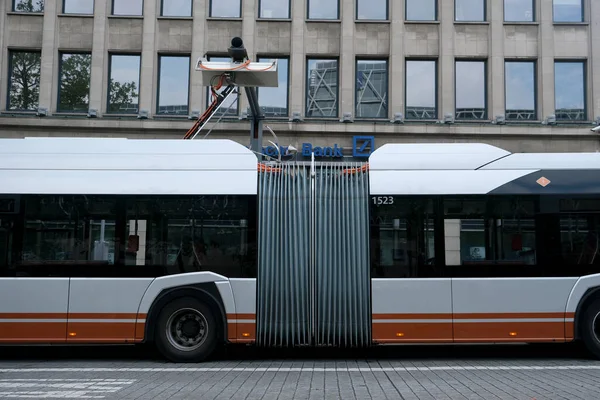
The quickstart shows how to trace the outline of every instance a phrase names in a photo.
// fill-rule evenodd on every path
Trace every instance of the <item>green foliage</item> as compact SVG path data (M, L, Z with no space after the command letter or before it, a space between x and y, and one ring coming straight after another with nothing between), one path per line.
M60 100L59 109L62 111L87 111L89 102L91 63L91 54L72 54L64 57L61 65L60 94Z
M125 108L134 102L132 101L138 97L136 82L133 81L129 82L118 82L111 78L109 86L109 112L118 112Z
M28 12L44 12L44 0L39 0L35 1L35 5L33 0L17 0L15 11Z

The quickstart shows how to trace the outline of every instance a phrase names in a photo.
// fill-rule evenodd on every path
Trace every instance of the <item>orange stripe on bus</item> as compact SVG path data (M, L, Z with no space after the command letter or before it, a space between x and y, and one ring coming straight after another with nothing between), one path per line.
M68 334L67 339L68 342L95 342L99 341L106 342L116 342L125 343L134 341L136 324L134 323L110 323L80 322L74 322L68 324L67 330ZM72 332L76 335L71 336Z
M138 341L142 341L145 337L145 323L141 322L137 322L135 325L135 339Z
M137 318L142 319L146 319L146 314L128 313L69 313L67 318L76 319L135 319Z
M372 314L372 320L399 319L420 319L424 320L433 319L533 319L562 318L574 318L574 313L554 312L541 312L535 313L530 312L526 313L443 313L390 313Z
M67 313L0 313L0 319L67 319Z
M374 341L383 342L430 342L434 341L441 342L452 342L452 322L448 323L378 323L372 325L372 336Z
M228 323L227 322L228 340L233 341L237 340L237 323Z
M236 330L237 342L239 343L247 341L254 341L256 337L256 323L236 323ZM248 334L248 336L244 336L244 334Z
M67 318L76 319L137 319L135 318L145 319L148 314L126 313L0 313L0 319L69 319Z
M66 337L66 323L54 322L47 322L43 323L35 322L0 322L0 342L64 342Z
M553 341L556 340L565 341L564 322L488 322L486 323L466 323L454 324L454 337L455 341L460 341L478 339L484 339L488 341L504 340L507 341L519 341L532 339Z
M373 320L398 319L452 319L452 314L440 313L423 314L419 313L412 314L408 313L401 313L397 314L393 313L386 313L384 314L373 314L372 317Z
M565 339L568 340L573 340L574 338L575 331L574 328L574 322L566 322L564 327L565 331Z
M538 319L561 318L567 318L565 312L529 312L527 313L466 313L454 314L453 317L455 319Z
M227 314L227 318L230 319L256 319L256 314L248 313L229 313L231 314Z

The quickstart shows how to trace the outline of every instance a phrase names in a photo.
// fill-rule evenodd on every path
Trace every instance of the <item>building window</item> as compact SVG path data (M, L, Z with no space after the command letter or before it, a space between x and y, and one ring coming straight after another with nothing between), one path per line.
M355 99L356 109L355 114L356 118L388 118L388 72L386 60L357 60L356 69Z
M109 77L108 112L121 114L134 113L138 113L140 71L141 55L111 54L109 64Z
M7 109L12 110L32 111L37 109L39 102L40 71L41 67L41 52L9 51L9 91Z
M113 0L113 15L139 16L143 15L143 0Z
M64 0L63 7L63 13L68 14L94 14L94 0Z
M306 117L329 117L327 118L337 117L338 113L338 80L339 82L338 60L334 59L309 59L307 63L307 72Z
M580 61L574 61L570 62L564 61L557 61L555 64L555 112L557 120L570 121L579 121L586 120L586 114L585 63Z
M190 56L183 56L165 55L159 57L159 83L157 105L157 113L165 115L188 115L189 107L189 86L190 64Z
M437 119L437 62L434 60L406 60L406 77L405 81L406 93L406 119Z
M242 6L241 0L210 0L210 8L209 13L210 17L221 18L241 18ZM272 4L278 0L268 0Z
M339 19L339 0L308 0L308 19L315 19L320 20L335 19L335 20Z
M583 0L553 0L553 16L554 22L583 22L584 18L584 11Z
M220 108L216 111L215 115L217 118L222 116L231 118L232 117L237 117L239 114L239 104L238 93L239 87L236 88L230 95L222 104ZM211 62L223 62L230 63L232 59L227 57L222 57L208 56L207 59ZM207 107L213 100L213 95L210 87L207 87ZM223 85L220 89L215 92L219 93L223 93L226 89L226 85Z
M485 5L486 0L455 0L455 21L467 21L471 22L480 21L485 21L486 8Z
M290 18L290 0L259 0L259 12L260 18L269 19L269 18L288 19Z
M162 0L161 12L161 16L184 17L192 17L192 0ZM222 2L226 2L228 1L219 0Z
M357 10L356 20L388 20L388 0L357 0Z
M406 21L433 21L437 20L437 0L406 0Z
M285 58L277 58L278 64L278 87L263 87L257 88L259 104L266 117L288 117L288 98L289 76L289 59ZM272 58L264 57L259 57L258 62L268 62L272 60Z
M536 61L507 61L505 64L505 118L508 120L537 120L537 109L536 104L537 100L536 91Z
M534 22L534 5L533 0L504 0L504 20L508 22Z
M40 13L44 11L44 0L13 0L13 11L18 12L31 12L35 13L39 12Z
M62 53L60 60L60 76L58 100L58 111L75 112L86 112L89 107L90 75L91 75L91 53Z
M486 73L486 61L456 61L455 70L455 79L456 107L455 118L458 120L483 120L487 118L486 105L487 84Z

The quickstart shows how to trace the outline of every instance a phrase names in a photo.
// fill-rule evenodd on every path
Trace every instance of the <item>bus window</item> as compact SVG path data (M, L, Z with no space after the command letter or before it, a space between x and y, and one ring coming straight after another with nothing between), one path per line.
M430 199L403 199L395 196L392 204L372 204L371 235L372 277L393 278L429 277L437 275L434 270L435 244L434 211L434 201Z
M479 266L500 264L507 265L536 265L536 247L535 202L533 198L521 198L513 196L488 198L473 197L445 199L444 204L444 228L446 265L466 265Z

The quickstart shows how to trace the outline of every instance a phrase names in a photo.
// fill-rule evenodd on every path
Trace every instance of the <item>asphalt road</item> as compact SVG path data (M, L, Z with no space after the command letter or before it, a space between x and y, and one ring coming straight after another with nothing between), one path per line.
M571 345L445 346L383 346L365 351L350 351L325 349L270 350L242 347L231 347L221 351L210 361L198 364L175 364L165 361L151 349L140 347L95 346L75 347L0 347L0 398L36 398L172 399L436 399L587 399L600 399L600 361L590 358L581 347Z

